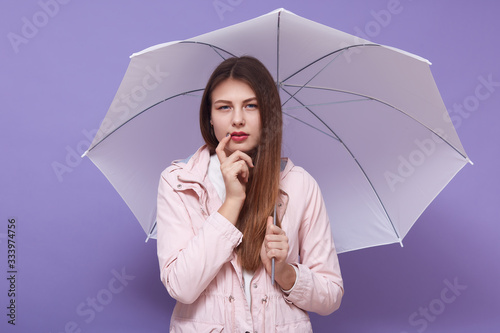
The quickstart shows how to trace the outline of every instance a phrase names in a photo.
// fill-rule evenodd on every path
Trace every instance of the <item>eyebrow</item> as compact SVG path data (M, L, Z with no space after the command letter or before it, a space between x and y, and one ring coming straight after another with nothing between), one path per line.
M222 103L231 104L232 102L233 101L223 100L217 100L213 102L213 104L218 103ZM253 97L243 100L243 103L245 103L255 100L256 102L257 98L256 97Z

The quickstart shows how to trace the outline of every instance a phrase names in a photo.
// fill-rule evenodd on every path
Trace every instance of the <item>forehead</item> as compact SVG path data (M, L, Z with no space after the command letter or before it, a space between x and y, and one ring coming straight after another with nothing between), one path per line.
M255 91L251 88L249 84L241 80L237 80L232 78L228 78L218 84L212 91L211 95L214 102L220 99L229 100L247 99L249 98L256 97Z

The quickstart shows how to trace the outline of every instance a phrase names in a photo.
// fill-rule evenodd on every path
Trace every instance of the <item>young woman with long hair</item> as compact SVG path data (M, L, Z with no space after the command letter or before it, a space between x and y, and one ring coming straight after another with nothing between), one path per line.
M157 217L158 239L158 254L162 281L170 294L177 302L171 319L170 332L312 332L307 310L327 316L338 308L343 294L343 285L325 206L318 185L306 171L281 157L282 123L281 104L276 84L271 75L261 62L251 56L228 58L220 64L211 75L203 95L200 110L200 126L205 145L187 159L173 162L162 174L159 187ZM271 279L272 257L275 261L275 283ZM273 225L273 214L277 220Z

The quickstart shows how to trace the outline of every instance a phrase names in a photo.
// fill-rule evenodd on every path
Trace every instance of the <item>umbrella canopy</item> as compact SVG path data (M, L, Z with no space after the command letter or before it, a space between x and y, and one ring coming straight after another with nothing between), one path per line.
M461 144L433 79L427 60L397 49L373 43L303 18L283 9L280 9L251 20L186 40L157 45L132 55L128 69L110 108L86 154L108 179L125 201L141 224L148 237L155 238L156 199L159 174L175 159L186 157L202 144L198 123L200 99L210 74L222 60L232 56L252 55L262 61L275 78L281 94L284 117L284 136L283 153L312 174L319 183L328 209L337 251L342 252L389 243L400 242L423 211L454 176L469 160Z

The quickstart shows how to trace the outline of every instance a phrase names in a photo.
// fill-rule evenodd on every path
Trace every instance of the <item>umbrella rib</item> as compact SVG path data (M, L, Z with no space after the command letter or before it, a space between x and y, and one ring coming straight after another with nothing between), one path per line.
M340 139L332 129L318 116L313 112L310 108L300 101L293 95L288 91L282 87L280 88L293 98L306 109L322 123L333 135L333 136L328 134L323 131L318 129L321 132L333 137L339 141L339 142L343 142ZM300 121L307 125L313 128L317 128L303 121Z
M195 92L203 91L205 89L198 89L185 92L169 97L158 102L145 109L126 121L126 122L122 124L109 133L103 138L97 142L94 146L90 147L82 156L86 155L86 154L92 150L103 141L112 134L127 123L139 115L153 107L163 102L176 97L189 94ZM194 41L182 41L179 43L192 44L198 44L208 46L218 54L223 60L227 59L218 51L222 51L235 58L235 55L228 51L212 44L202 42Z
M322 72L333 62L340 56L341 52L331 59L323 68L322 68L315 74L306 82L302 86L298 86L300 87L293 95L288 98L289 99L282 104L285 105L289 101L305 87L317 76ZM288 78L283 81L284 82L289 79ZM292 85L288 85L286 86L290 86ZM305 68L308 66L304 67Z
M146 239L145 242L149 242L148 241L151 237L152 239L153 233L155 231L157 223L157 222L156 218L152 227L151 227Z
M367 101L371 100L368 98L363 98L359 99L356 99L340 101L331 102L325 103L312 104L301 106L291 107L281 108L284 110L303 109L305 107L313 107L330 105L347 103L356 102L360 102Z
M226 60L226 58L224 58L224 56L220 53L218 48L213 45L209 45L213 51L217 53L223 60ZM228 53L229 54L228 52L224 50L224 52Z
M296 87L312 89L334 91L344 93L357 96L366 98L385 105L399 112L413 120L425 128L438 137L447 144L461 156L468 161L468 157L466 156L455 147L441 135L440 135L434 130L429 127L417 119L410 115L404 111L384 101L371 96L349 91L339 89L324 87L310 86L300 85L286 84L283 86L292 87Z
M317 115L308 107L303 103L286 90L282 88L282 89L300 104L304 106L308 111L324 124L332 133L343 146L346 150L351 156L360 169L371 188L378 200L389 222L392 227L395 234L399 241L401 242L401 238L392 220L389 215L387 210L373 184L358 160L357 159L352 152L338 135Z
M224 52L232 56L233 57L237 57L234 54L226 50L212 44L207 43L203 42L193 41L182 41L179 43L194 44L198 44L208 46L212 48L221 58L225 60L226 58L223 57L217 50L223 51Z
M281 10L278 14L277 27L277 60L276 79L276 83L278 87L279 85L279 71L280 65L279 67L280 59L280 26Z
M197 89L177 94L178 95L171 96L160 101L146 108L142 111L138 113L108 133L100 140L94 145L87 150L84 155L85 155L105 140L111 135L126 124L135 118L154 107L155 106L161 103L174 98L196 92L204 91L204 88L200 89Z
M294 119L299 122L316 130L340 142L340 140L334 136L312 125L292 115L282 111L282 113L289 117Z
M357 45L352 45L341 48L326 54L323 56L311 62L295 72L283 80L282 82L285 82L302 71L316 63L336 53L343 52L351 48L369 46L376 46L380 47L382 45L378 44L355 44ZM335 59L337 58L336 56Z

